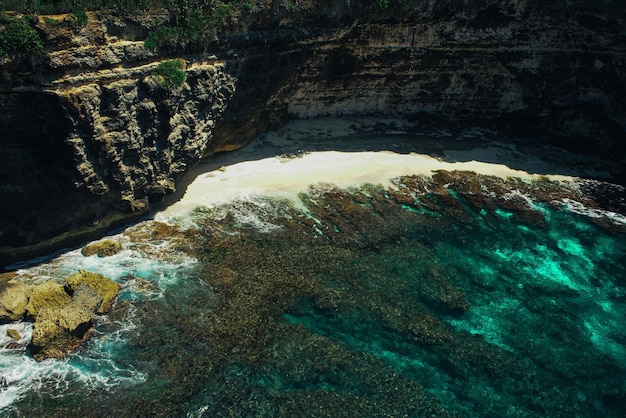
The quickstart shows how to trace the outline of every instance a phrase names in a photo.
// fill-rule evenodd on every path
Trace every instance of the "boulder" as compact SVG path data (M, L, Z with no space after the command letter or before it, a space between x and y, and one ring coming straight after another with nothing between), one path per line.
M122 246L120 242L115 240L108 239L92 243L85 246L81 249L81 253L85 256L90 256L96 254L100 257L104 257L111 256L117 253L121 250Z
M70 303L60 308L51 308L45 307L40 310L34 323L31 344L35 359L39 361L52 357L57 358L66 356L80 346L84 341L95 322L94 313L102 303L102 297L87 285L79 282L74 288Z
M15 329L8 329L7 331L7 335L14 340L17 341L21 340L22 337L20 333Z
M22 283L0 283L0 323L16 321L20 319L25 315L28 302L28 295L32 287Z
M119 285L100 274L80 270L67 278L63 284L50 280L34 285L6 282L0 283L0 322L10 322L19 320L25 317L34 320L32 336L30 347L34 358L39 361L49 358L62 358L76 350L88 338L89 333L96 321L95 314L104 314L109 310L120 289ZM8 329L7 334L15 341L21 340L21 336L16 329ZM10 342L11 348L22 348L18 343Z
M65 290L64 286L51 280L49 280L32 287L28 297L28 303L26 307L26 315L33 318L37 317L40 310L44 308L58 309L69 304L71 300L70 296Z
M100 274L79 270L79 272L73 274L67 278L66 282L68 287L71 291L75 291L80 284L84 284L94 291L98 295L103 299L95 311L99 314L104 314L109 310L115 298L118 294L120 290L120 286L116 283L104 276Z

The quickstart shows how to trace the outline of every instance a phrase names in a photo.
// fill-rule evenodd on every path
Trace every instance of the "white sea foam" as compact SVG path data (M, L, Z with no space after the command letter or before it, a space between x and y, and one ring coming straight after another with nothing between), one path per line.
M580 202L570 199L564 198L566 199L562 199L563 208L570 212L589 217L590 218L603 218L608 220L616 224L626 225L626 216L621 214L609 211L599 209L589 208Z
M0 377L7 386L0 388L0 414L10 411L11 405L23 398L28 391L38 391L46 389L48 396L59 397L63 396L67 390L74 390L74 384L83 385L87 391L100 391L124 384L131 385L145 380L143 374L126 365L122 366L118 364L111 355L113 351L113 346L119 346L129 328L127 325L118 332L107 335L107 338L97 339L89 346L89 353L85 355L80 351L68 359L60 360L52 359L40 362L25 354L24 350L0 348ZM32 325L28 323L16 323L0 326L0 343L4 348L6 344L6 329L12 328L18 330L23 337L18 343L25 345L29 342L32 332Z
M75 384L83 385L88 390L106 390L119 385L132 384L142 381L145 377L129 364L120 364L114 354L122 348L126 339L136 326L131 304L126 318L113 324L108 316L98 317L99 327L86 345L68 359L37 362L23 349L8 349L4 347L11 341L6 332L10 327L16 329L22 337L19 342L24 347L29 343L33 325L26 322L21 322L0 326L0 361L0 376L9 384L4 388L0 388L0 415L4 411L10 411L11 405L23 398L27 391L42 390L61 396ZM60 281L80 269L102 274L120 284L123 288L119 299L134 300L161 298L168 287L177 283L186 277L186 273L197 264L195 259L181 252L173 251L166 240L139 245L131 242L126 236L117 235L112 237L122 242L124 247L119 253L108 257L91 256L86 258L77 250L66 252L50 262L19 270L14 280L29 283L35 283L47 280ZM108 328L106 332L99 332L100 327Z
M243 194L239 198L228 205L206 206L195 207L198 211L185 216L178 216L167 221L185 228L193 228L198 227L197 218L201 221L205 221L207 217L215 221L220 224L229 219L235 226L247 229L252 229L261 233L273 231L281 227L270 221L285 214L282 210L283 206L274 200L270 201L267 197L255 194Z
M177 283L180 273L194 266L197 262L194 258L182 252L171 250L169 241L165 240L136 244L130 241L128 237L122 234L109 237L122 242L123 249L116 254L106 257L101 257L94 255L87 257L81 254L80 249L69 251L48 262L17 271L17 276L12 280L17 282L38 283L47 280L61 281L71 274L79 270L84 270L101 274L116 282L124 287L126 282L136 277L155 283L162 288Z
M97 391L106 390L122 384L134 384L144 380L143 375L134 371L126 369L122 373L111 360L104 362L94 362L93 367L87 368L82 364L78 364L69 360L49 360L39 363L30 357L20 356L11 356L6 367L1 367L0 374L8 380L8 386L0 390L0 413L10 411L11 405L23 398L27 390L38 391L45 389L49 396L56 397L64 396L65 392L72 389L75 383L81 384L90 391Z

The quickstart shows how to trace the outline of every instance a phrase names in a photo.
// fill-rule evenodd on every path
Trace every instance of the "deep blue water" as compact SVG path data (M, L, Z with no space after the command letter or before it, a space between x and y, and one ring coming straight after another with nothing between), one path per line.
M124 287L112 313L99 319L96 333L79 352L67 359L35 363L25 351L1 350L0 371L11 383L0 391L0 408L3 416L312 416L623 417L626 410L626 241L619 214L616 223L598 221L599 211L583 214L525 196L531 216L521 216L516 209L486 206L481 210L471 197L451 187L444 197L416 196L414 204L397 200L380 186L365 185L348 191L325 186L300 196L307 213L280 199L263 198L234 202L224 207L194 210L191 226L165 228L157 222L142 222L119 235L125 250L111 258L83 257L76 250L49 264L32 267L32 276L58 278L82 268L103 273ZM22 334L28 335L28 324L20 324Z

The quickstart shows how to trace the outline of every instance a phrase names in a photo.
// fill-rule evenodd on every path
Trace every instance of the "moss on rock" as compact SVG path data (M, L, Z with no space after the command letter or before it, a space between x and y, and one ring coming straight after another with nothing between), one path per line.
M64 286L51 280L49 280L32 287L28 297L28 303L26 307L26 315L35 319L38 315L39 311L45 308L54 309L58 309L69 304L71 300L71 298L64 288Z
M85 246L81 249L81 253L85 256L90 256L96 254L100 257L104 257L111 256L117 253L121 250L122 246L120 242L115 240L108 239L92 243Z
M30 286L20 283L0 283L0 323L16 321L22 318L26 312L26 308L28 303L28 293L30 289Z
M94 291L98 295L102 298L101 302L95 311L99 314L106 313L110 308L115 298L118 294L120 290L120 286L116 283L104 276L100 274L79 270L79 272L73 274L67 278L66 282L69 289L75 292L80 284L84 284Z

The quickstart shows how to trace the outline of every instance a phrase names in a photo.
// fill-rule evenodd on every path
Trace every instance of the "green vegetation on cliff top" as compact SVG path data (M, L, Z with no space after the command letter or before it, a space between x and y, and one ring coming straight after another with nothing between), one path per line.
M10 53L21 53L34 54L43 52L44 46L40 36L34 28L30 24L27 18L11 18L4 21L4 31L0 33L0 57Z
M150 32L145 42L145 46L150 49L164 48L174 49L203 46L214 38L225 17L232 15L237 6L250 10L252 4L241 0L228 1L214 0L124 0L107 1L101 0L0 0L0 16L4 15L5 10L28 15L44 15L69 13L68 17L59 22L48 18L50 22L71 27L81 27L87 25L88 19L85 10L108 11L130 15L165 9L169 14L169 20L164 25L160 25ZM43 51L43 41L26 16L20 27L6 22L4 32L0 26L3 41L0 45L0 56L11 52L34 53Z
M203 48L214 39L225 18L234 14L236 10L252 11L253 5L249 0L0 0L0 29L0 56L12 53L40 53L44 49L41 37L28 18L8 20L3 18L5 10L27 15L40 15L69 13L68 18L63 20L61 24L77 27L86 26L88 19L85 10L111 12L127 15L133 15L158 10L167 10L169 17L168 21L152 30L145 41L145 48L170 50ZM546 11L562 11L566 9L577 9L582 11L619 12L626 10L624 0L576 0L567 3L550 6L539 0L529 0L527 8ZM371 6L380 10L385 10L404 6L409 7L410 0L360 0L363 6ZM480 10L482 6L476 2L462 7L470 11ZM295 12L299 9L296 2L288 1L287 6L290 11ZM265 4L260 7L275 7L275 4Z
M181 60L169 60L160 63L157 67L154 73L158 78L161 85L165 88L170 90L180 86L186 81L186 74L183 69L183 65Z

